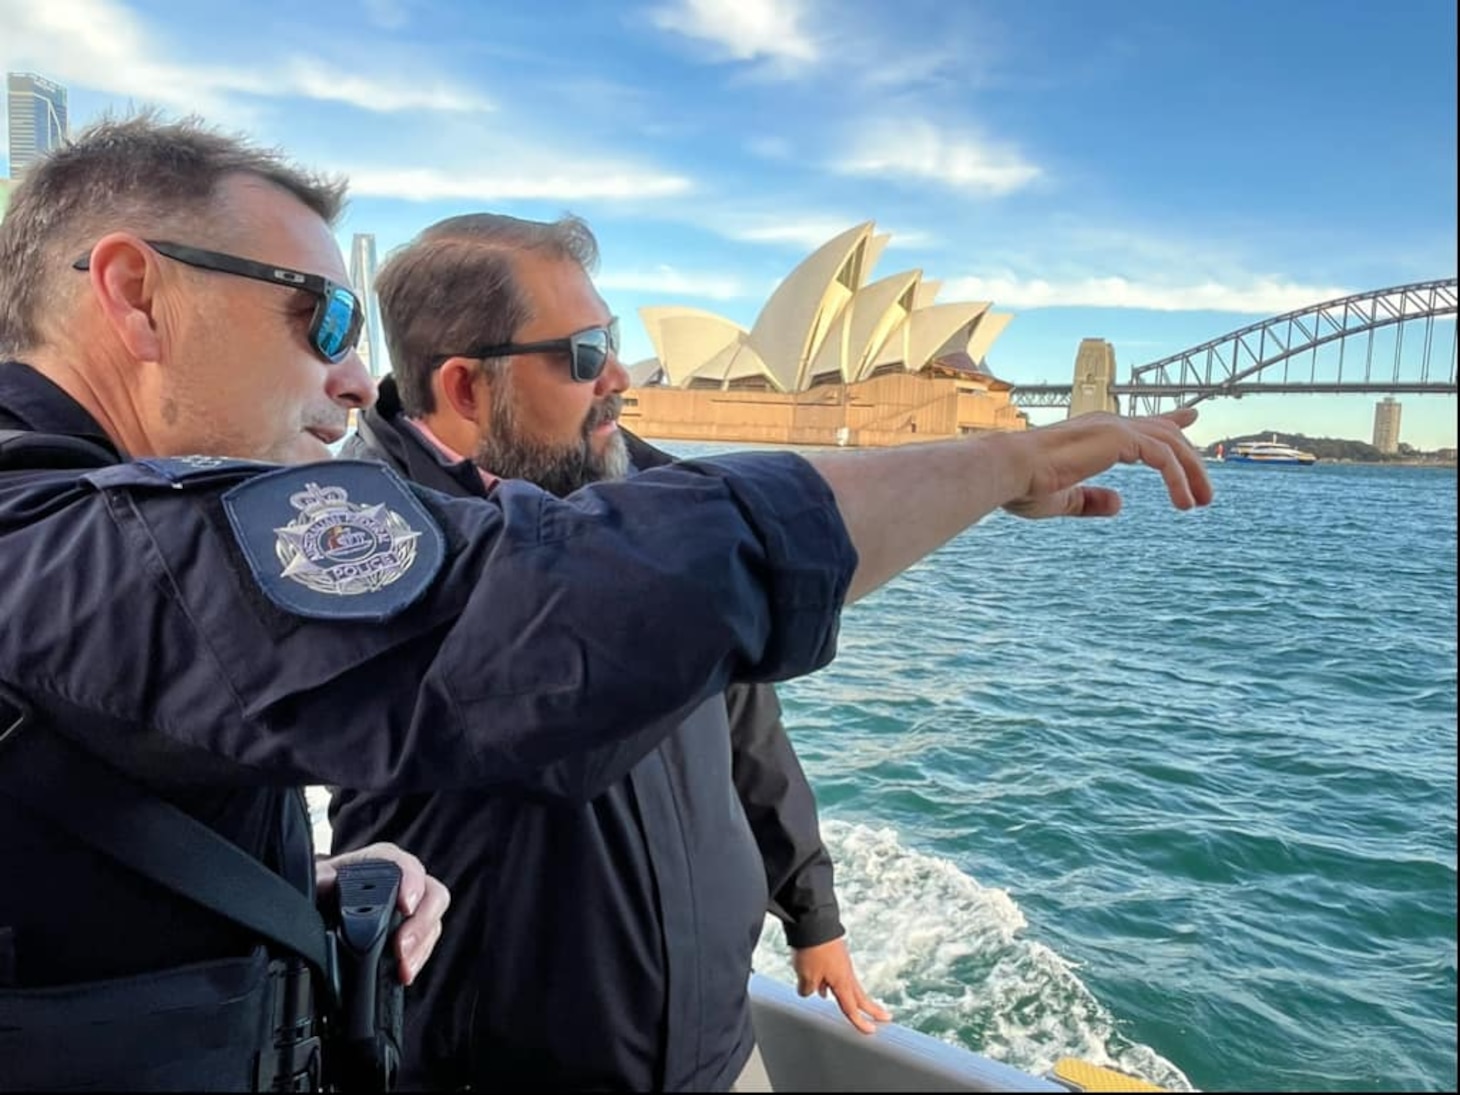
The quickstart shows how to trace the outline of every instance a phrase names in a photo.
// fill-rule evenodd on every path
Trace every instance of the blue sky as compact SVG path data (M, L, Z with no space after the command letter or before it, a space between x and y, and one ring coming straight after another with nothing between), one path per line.
M818 243L865 219L893 234L876 274L914 266L945 284L938 300L988 299L1017 317L988 356L993 370L1014 381L1068 381L1080 338L1110 338L1124 377L1129 368L1277 313L1351 293L1456 273L1456 14L1453 0L1224 0L1214 3L1053 0L633 0L623 3L380 1L228 5L162 0L0 0L0 68L38 72L68 86L73 125L134 103L192 112L283 146L303 162L351 175L355 197L340 233L375 232L382 255L428 222L484 208L544 219L569 209L590 219L604 250L599 286L624 321L627 360L653 352L635 313L642 304L688 303L750 325L773 285ZM1195 440L1266 428L1369 439L1375 397L1284 396L1208 402ZM1455 398L1405 396L1403 439L1421 448L1456 445Z

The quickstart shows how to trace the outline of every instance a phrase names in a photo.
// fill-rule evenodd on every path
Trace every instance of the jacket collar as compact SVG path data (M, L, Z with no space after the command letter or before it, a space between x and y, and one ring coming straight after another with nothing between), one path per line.
M415 429L403 412L394 376L387 376L379 384L376 403L358 416L357 433L347 440L340 453L345 458L373 460L386 463L407 479L447 494L485 496L487 489L475 465L468 459L453 462L447 459Z
M0 361L0 425L33 431L78 437L102 446L111 453L118 453L117 447L87 411L60 387L30 366L18 361Z

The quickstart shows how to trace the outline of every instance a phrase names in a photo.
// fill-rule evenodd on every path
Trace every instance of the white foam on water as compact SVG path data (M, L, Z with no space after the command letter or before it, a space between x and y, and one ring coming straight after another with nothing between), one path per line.
M1119 1035L1115 1018L1076 976L1074 965L1043 944L1020 936L1027 925L1023 913L1005 890L980 885L949 860L913 850L902 843L894 830L823 818L821 833L835 865L837 894L853 960L864 988L893 1011L894 1021L1039 1075L1049 1071L1059 1057L1073 1056L1143 1078L1169 1090L1194 1090L1180 1069L1150 1048ZM769 917L753 959L757 972L795 983L780 922Z

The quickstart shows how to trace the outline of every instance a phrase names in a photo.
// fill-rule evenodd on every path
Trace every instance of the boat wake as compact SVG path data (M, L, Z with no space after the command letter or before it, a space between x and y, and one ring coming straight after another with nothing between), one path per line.
M950 861L905 847L894 830L824 818L821 831L836 868L837 892L857 973L868 992L892 1010L895 1022L1041 1076L1061 1057L1072 1056L1140 1077L1167 1090L1195 1090L1179 1068L1150 1047L1122 1036L1118 1022L1077 976L1075 966L1045 945L1022 936L1026 918L1006 890L981 885ZM769 917L753 958L756 972L784 981L795 982L780 922Z

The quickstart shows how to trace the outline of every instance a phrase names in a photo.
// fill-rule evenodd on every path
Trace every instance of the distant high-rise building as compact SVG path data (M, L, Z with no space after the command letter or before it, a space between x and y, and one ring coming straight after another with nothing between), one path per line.
M19 179L31 164L66 139L69 134L66 89L34 73L7 73L10 176Z
M1382 453L1391 454L1398 452L1402 405L1390 395L1376 404L1373 431L1373 446Z
M380 377L390 370L384 350L380 324L378 304L374 289L377 267L377 258L374 233L357 233L353 235L349 272L352 285L365 307L365 324L359 351L372 376Z

